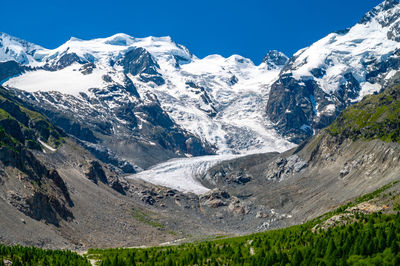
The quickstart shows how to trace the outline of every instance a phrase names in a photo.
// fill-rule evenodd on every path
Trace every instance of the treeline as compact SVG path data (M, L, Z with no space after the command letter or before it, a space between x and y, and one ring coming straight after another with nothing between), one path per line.
M101 266L114 265L400 265L400 214L394 215L385 215L381 214L365 215L361 214L358 220L351 224L318 231L313 233L311 229L315 223L308 223L303 225L236 238L167 247L159 247L143 249L123 249L89 250L90 255L102 260Z
M7 261L12 263L12 266L29 265L39 265L43 266L50 265L54 265L58 266L65 265L75 265L79 266L84 265L91 265L88 260L81 256L76 253L70 251L54 250L45 250L37 248L32 247L12 246L8 246L0 245L0 265L3 266Z

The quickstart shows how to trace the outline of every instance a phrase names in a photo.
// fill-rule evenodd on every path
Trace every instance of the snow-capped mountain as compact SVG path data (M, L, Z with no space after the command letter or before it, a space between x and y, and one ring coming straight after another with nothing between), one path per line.
M33 44L18 38L8 35L4 33L0 33L0 62L11 61L15 61L20 64L25 65L36 65L37 61L37 58L35 58L35 53L46 50L38 45Z
M16 91L19 96L37 109L45 113L60 127L83 142L101 157L121 159L145 167L175 156L253 152L257 150L268 151L283 151L295 145L289 141L298 143L333 121L339 112L348 105L359 100L365 95L380 90L385 83L400 68L400 6L396 0L387 0L366 14L360 22L351 28L332 33L309 47L302 49L289 59L278 51L270 51L259 66L248 59L235 54L227 58L218 55L211 55L204 58L198 58L182 45L176 43L169 37L134 38L125 34L117 34L111 37L89 40L71 39L56 49L47 49L4 34L0 34L0 78L5 86ZM143 159L143 154L151 155L152 160Z
M294 145L278 135L265 115L265 107L267 103L270 85L276 80L280 71L287 61L287 57L278 51L271 51L258 67L249 59L236 55L227 58L217 55L211 55L201 59L190 53L188 49L172 41L170 37L135 38L124 34L117 34L108 38L89 40L71 39L56 49L51 50L36 46L2 33L0 42L7 43L13 42L14 52L1 61L14 59L22 68L20 72L6 77L3 85L16 91L19 96L49 116L55 123L103 156L109 157L110 153L144 167L177 155L198 155L215 153L239 153L257 150L270 151L283 151ZM142 151L152 149L151 155L159 158L151 162L142 158ZM17 60L20 58L27 58L30 60ZM4 55L7 48L3 46Z
M391 78L400 66L400 6L397 0L386 0L364 16L359 23L348 29L332 33L308 47L301 50L294 54L280 74L279 79L272 85L267 110L268 115L274 123L279 132L297 142L303 140L318 130L330 124L340 111L350 103L361 100L363 96L380 90L387 80Z

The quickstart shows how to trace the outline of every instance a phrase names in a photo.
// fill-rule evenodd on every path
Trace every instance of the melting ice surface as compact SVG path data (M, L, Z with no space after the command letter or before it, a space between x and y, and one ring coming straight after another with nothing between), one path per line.
M244 155L238 155L224 154L222 155L215 155L173 159L159 164L149 169L134 175L129 176L126 178L135 179L139 179L154 184L172 188L184 192L191 192L197 194L202 194L208 191L209 189L202 185L197 178L206 171L220 162L238 157Z
M172 159L154 166L149 169L127 177L129 179L139 179L153 184L171 188L183 192L191 192L199 195L211 190L202 184L199 179L207 170L221 162L253 154L260 153L272 152L275 150L264 149L262 150L253 150L243 154L225 154L202 156L186 158L182 158Z

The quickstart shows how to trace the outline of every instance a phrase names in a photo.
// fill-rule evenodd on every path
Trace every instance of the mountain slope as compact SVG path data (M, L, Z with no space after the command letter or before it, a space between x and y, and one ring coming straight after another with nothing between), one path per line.
M35 69L24 69L21 75L10 78L3 84L9 88L21 89L19 96L27 100L34 106L47 114L52 120L66 131L82 140L94 143L93 135L100 133L98 144L133 164L144 167L177 155L181 156L185 154L198 155L213 153L212 145L217 153L236 153L251 150L261 150L282 151L294 145L277 135L263 112L268 99L269 84L272 83L287 60L286 56L276 51L269 52L260 66L255 66L250 60L237 55L225 58L215 54L202 59L197 58L181 45L175 43L168 37L135 38L124 34L117 34L108 38L89 40L80 40L72 37L68 42L53 50L38 48L34 51L28 51L36 61L32 63L19 62L24 68L35 66ZM88 128L94 133L87 136L69 130L64 124L59 124L57 112L67 113L68 117L79 116L69 124L79 124L81 128ZM140 139L133 139L124 144L136 153L125 151L121 153L107 138L111 131L120 136L119 141L123 140L122 135L144 136ZM161 128L169 132L174 126L179 136L161 140L159 135L153 135ZM142 155L160 156L152 162L147 163L142 161L135 155L139 151ZM159 106L158 110L139 107L148 104ZM93 116L98 120L105 120L96 125ZM25 49L22 42L20 49ZM142 150L153 150L146 153ZM74 109L66 108L74 105ZM3 40L8 36L3 34Z
M0 211L2 215L0 222L0 240L2 244L14 245L18 244L50 248L77 249L87 246L105 246L136 245L142 243L152 243L171 240L181 235L180 230L174 235L165 231L161 232L157 226L150 225L133 217L132 211L144 209L144 203L139 199L133 197L131 190L138 190L138 195L144 190L143 185L136 183L132 187L122 179L120 171L114 166L104 164L96 160L92 154L66 135L62 130L54 126L44 115L30 109L11 92L0 86ZM155 220L173 220L158 212L154 212ZM152 213L147 207L146 212Z
M50 224L58 225L60 220L68 220L74 218L70 209L73 205L68 189L63 180L55 169L49 169L34 155L34 151L53 151L56 149L49 145L57 147L62 145L64 133L50 123L45 117L40 114L27 109L11 99L10 95L4 88L0 87L0 154L1 176L0 199L7 202L26 215L37 220L44 220Z
M386 0L364 16L358 24L346 30L332 33L308 47L301 50L294 54L280 74L278 80L272 85L267 110L267 114L271 119L280 133L298 143L310 136L316 131L329 125L341 111L347 106L362 99L365 95L380 91L400 67L399 54L400 42L399 44L400 6L397 0Z
M344 110L331 126L323 130L297 147L286 152L277 155L263 154L237 158L217 164L209 169L206 174L198 176L199 180L207 187L211 189L218 188L221 192L240 199L242 206L248 206L249 215L257 215L260 220L246 220L247 228L262 230L296 224L318 216L364 193L371 192L393 181L399 180L400 174L400 146L398 142L398 124L400 119L397 98L400 88L396 83L385 89L383 93L366 97L359 103ZM253 212L255 205L263 206L264 210L258 213ZM271 212L265 210L271 210L275 213L281 214L280 219L271 215ZM222 212L230 207L221 206L216 209Z
M383 93L376 95L370 95L365 97L361 102L350 107L343 111L333 124L329 126L328 131L334 135L340 135L348 138L357 139L362 139L366 140L371 139L379 139L390 142L400 142L400 121L399 117L400 113L400 88L398 84L386 89ZM396 74L395 78L399 76Z

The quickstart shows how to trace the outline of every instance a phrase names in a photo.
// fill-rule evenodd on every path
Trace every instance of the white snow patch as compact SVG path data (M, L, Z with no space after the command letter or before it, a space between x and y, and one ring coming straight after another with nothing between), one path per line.
M367 82L365 82L360 84L362 88L362 91L361 89L358 99L357 97L357 101L358 101L362 100L364 96L380 91L380 89L383 87L379 84L374 84Z
M335 110L336 112L336 106L334 104L330 104L326 106L325 106L323 110L323 113L330 114L334 114Z
M100 88L105 85L102 79L104 72L98 69L94 69L93 73L88 75L83 75L79 70L80 65L73 65L58 71L52 71L40 70L28 72L7 81L2 85L16 88L30 92L45 91L56 91L75 96L79 96L79 92L83 92L88 93L89 88Z
M39 139L38 138L38 142L47 149L51 151L51 152L55 152L58 150L52 147L46 143L42 141Z

